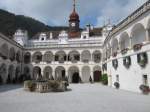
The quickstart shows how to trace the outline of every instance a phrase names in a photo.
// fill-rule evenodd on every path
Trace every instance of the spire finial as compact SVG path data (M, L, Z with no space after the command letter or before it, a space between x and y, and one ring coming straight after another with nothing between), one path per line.
M73 11L75 12L76 4L76 0L72 0L74 1L73 6L74 7Z

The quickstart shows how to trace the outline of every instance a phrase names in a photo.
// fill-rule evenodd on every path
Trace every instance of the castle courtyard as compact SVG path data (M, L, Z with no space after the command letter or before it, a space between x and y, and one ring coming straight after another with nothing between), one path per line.
M0 86L0 112L150 112L150 95L143 95L139 93L135 93L126 91L113 89L113 88L96 83L97 84L70 84L69 88L72 88L66 92L54 93L42 93L44 94L36 93L32 93L24 91L22 86L20 85L6 85Z

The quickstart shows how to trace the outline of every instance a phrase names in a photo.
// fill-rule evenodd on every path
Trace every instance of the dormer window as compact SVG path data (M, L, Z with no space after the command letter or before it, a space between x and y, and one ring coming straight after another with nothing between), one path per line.
M41 41L47 40L46 39L46 34L45 33L41 33L39 39Z
M41 38L42 42L44 39L45 38Z
M84 36L83 39L86 39L86 36Z

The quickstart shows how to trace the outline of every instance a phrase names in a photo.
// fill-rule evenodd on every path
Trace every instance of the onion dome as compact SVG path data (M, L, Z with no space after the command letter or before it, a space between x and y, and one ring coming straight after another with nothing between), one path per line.
M70 15L70 17L69 21L79 21L79 16L76 11L75 8L75 0L74 0L74 4L73 7L74 5L73 11Z

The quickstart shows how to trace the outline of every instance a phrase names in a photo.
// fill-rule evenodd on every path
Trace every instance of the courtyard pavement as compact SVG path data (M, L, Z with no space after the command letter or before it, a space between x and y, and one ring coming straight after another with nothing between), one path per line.
M113 89L112 88L103 86L99 84L72 84L68 87L72 90L66 92L56 93L43 93L45 94L35 93L25 92L22 87L23 86L15 85L8 85L0 86L0 112L150 112L150 95L143 95L136 93Z

